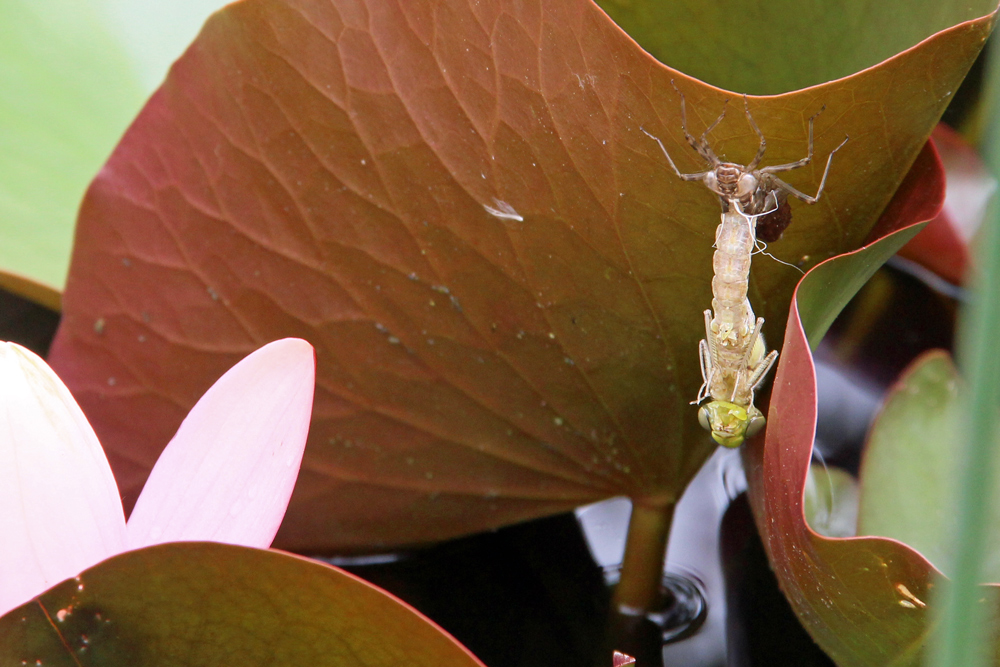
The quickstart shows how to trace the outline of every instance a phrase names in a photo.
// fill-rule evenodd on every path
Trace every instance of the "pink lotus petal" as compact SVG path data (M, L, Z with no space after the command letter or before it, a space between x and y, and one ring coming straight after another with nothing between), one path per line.
M124 515L115 480L97 437L69 391L41 358L14 343L0 343L0 615L56 584L125 549L126 536Z
M212 386L190 412L152 470L128 523L129 548L138 548L164 542L206 540L262 548L270 546L283 517L298 473L311 415L315 377L314 348L303 340L290 338L268 344L242 360Z

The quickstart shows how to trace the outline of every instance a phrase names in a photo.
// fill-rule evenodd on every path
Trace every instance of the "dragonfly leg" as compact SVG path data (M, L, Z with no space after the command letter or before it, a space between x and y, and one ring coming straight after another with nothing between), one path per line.
M811 204L816 203L819 199L825 186L825 182L827 178L834 154L847 143L850 137L845 137L844 141L833 150L829 155L819 187L815 196L811 196L807 195L775 176L770 170L774 170L774 167L765 168L759 171L771 174L771 179L774 184L789 194L807 203ZM801 166L796 163L792 163L792 166ZM781 166L789 166L787 165L778 165Z
M778 350L772 350L753 370L749 378L749 384L752 391L757 389L761 385L767 374L776 361L778 354Z
M750 363L750 358L753 352L757 339L760 335L764 321L764 317L758 317L753 330L747 342L746 349L740 364L740 368L748 368Z
M706 340L702 339L699 343L699 354L703 383L699 390L696 398L691 404L700 404L703 400L709 396L711 381L714 374L714 368Z
M679 178L686 181L702 180L709 172L709 171L685 174L680 172L662 142L659 138L640 127L640 130L645 134L656 141L659 145L668 162Z
M744 102L745 114L750 125L759 138L759 148L757 153L751 163L746 166L746 171L751 172L755 170L764 156L766 149L766 140L763 134L756 124L751 115L749 109L746 95L744 95Z

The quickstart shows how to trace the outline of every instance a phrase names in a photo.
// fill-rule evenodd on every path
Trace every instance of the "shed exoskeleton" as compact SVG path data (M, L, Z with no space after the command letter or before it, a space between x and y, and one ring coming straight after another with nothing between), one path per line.
M642 129L657 142L678 177L687 181L699 180L719 197L723 212L715 237L712 309L704 311L706 336L698 345L703 384L693 404L712 399L698 410L699 421L719 445L736 448L763 428L766 418L754 405L754 394L777 359L778 351L767 352L761 331L764 319L755 317L747 297L751 260L758 243L758 228L763 241L776 241L791 221L791 211L787 200L790 195L812 205L822 194L834 154L848 141L848 137L830 153L816 194L809 197L774 174L809 165L814 153L813 132L814 120L823 109L808 119L808 155L795 162L758 168L766 152L766 140L750 114L746 96L744 102L746 118L760 140L757 154L747 166L720 160L707 142L707 135L724 119L725 111L696 139L687 129L685 99L678 89L681 100L681 126L687 141L710 166L706 171L685 174L678 169L660 139Z

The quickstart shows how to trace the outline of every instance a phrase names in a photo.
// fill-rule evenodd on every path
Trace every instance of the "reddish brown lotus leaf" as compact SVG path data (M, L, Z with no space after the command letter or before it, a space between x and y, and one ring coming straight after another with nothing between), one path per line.
M401 665L428 667L483 667L482 663L439 627L391 595L339 569L285 553L213 543L170 543L117 555L60 584L0 618L0 664L81 667L103 667L183 665L189 667L229 665L243 667L387 667Z
M245 0L216 15L141 114L90 189L83 203L61 327L50 359L95 423L130 506L162 447L196 397L237 357L273 338L301 335L318 348L318 385L310 445L279 543L295 549L366 549L447 538L625 493L651 505L673 502L713 448L688 405L701 382L696 351L710 292L713 233L719 218L718 201L702 185L679 181L642 128L659 136L684 171L703 168L683 139L672 78L686 92L691 130L700 133L729 99L734 110L743 100L670 70L648 56L589 1ZM881 65L825 85L776 97L748 99L757 123L769 138L767 164L793 161L805 154L806 119L826 104L816 123L816 152L823 157L849 133L851 140L837 155L822 201L815 206L793 205L794 223L771 252L802 267L859 245L892 195L990 29L990 16L940 33ZM770 339L778 341L797 272L776 262L757 261L750 294ZM710 137L721 155L747 163L758 143L745 118L732 112ZM787 176L804 191L816 192L824 159Z
M817 343L833 315L862 283L851 278L876 269L884 260L918 232L921 225L901 226L936 216L944 181L905 182L903 188L914 192L931 191L921 206L909 207L909 213L879 227L885 235L863 249L828 261L814 268L798 286L791 310L771 399L766 440L757 439L744 449L751 504L772 566L787 598L812 637L838 664L856 666L917 665L926 639L928 617L925 606L935 570L919 553L894 540L882 538L827 538L813 532L803 515L803 497L816 423L815 372L808 342ZM933 151L927 150L914 166L937 160Z

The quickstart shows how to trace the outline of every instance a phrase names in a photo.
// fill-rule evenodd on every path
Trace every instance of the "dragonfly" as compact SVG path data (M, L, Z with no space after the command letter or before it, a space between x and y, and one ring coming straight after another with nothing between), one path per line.
M686 181L700 180L709 190L718 195L723 209L721 221L716 230L713 261L712 308L704 311L706 337L699 342L699 358L703 382L693 405L712 399L698 409L699 422L719 445L735 448L762 430L767 420L754 404L754 394L764 382L779 353L774 350L768 352L762 333L764 318L755 316L747 295L752 256L758 247L758 239L776 241L792 219L787 197L792 196L810 204L816 203L823 192L834 154L848 141L848 137L829 154L816 195L807 195L775 175L811 164L814 153L814 120L823 109L808 119L808 155L794 162L759 168L766 152L766 139L753 119L744 96L745 116L759 139L758 153L748 165L719 160L706 138L725 116L726 108L697 140L687 129L685 98L675 86L681 100L681 126L688 144L706 161L709 168L704 171L685 174L679 170L659 138L641 130L656 141L678 177Z

